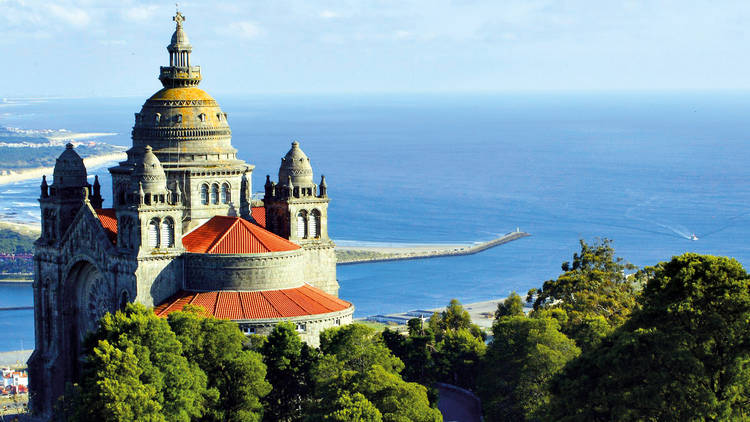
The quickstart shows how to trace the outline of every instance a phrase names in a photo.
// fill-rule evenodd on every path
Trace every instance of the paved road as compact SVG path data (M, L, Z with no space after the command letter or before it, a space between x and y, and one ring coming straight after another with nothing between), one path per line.
M481 422L481 409L477 400L461 390L451 386L442 384L438 384L439 396L438 407L443 416L444 422Z

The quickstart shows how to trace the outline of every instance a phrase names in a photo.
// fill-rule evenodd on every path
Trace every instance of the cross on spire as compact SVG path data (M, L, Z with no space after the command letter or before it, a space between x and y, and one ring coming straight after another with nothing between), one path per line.
M184 15L183 15L177 9L176 14L173 18L173 22L174 20L177 24L177 28L181 28L182 27L182 23L185 19Z

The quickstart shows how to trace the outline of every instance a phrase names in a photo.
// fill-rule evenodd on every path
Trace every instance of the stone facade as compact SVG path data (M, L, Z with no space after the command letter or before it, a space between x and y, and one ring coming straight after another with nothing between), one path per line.
M103 201L97 178L93 186L88 183L86 168L71 144L67 146L56 163L52 186L43 178L41 189L42 234L35 244L34 269L34 303L36 348L29 361L31 404L34 413L50 418L56 399L64 392L65 384L78 380L83 339L103 314L123 308L129 301L157 307L181 292L236 292L247 295L308 285L336 297L338 290L334 245L328 236L327 208L329 200L324 176L319 186L313 183L310 162L296 143L282 160L278 183L267 181L264 203L267 229L290 242L293 249L258 253L194 253L185 248L182 238L214 216L240 217L252 222L252 166L237 158L226 114L209 95L197 87L201 79L200 67L190 64L191 47L182 25L183 17L178 13L175 20L178 24L169 46L170 66L160 68L160 79L164 88L149 98L135 118L132 147L127 152L127 159L111 169L113 209L101 209ZM267 334L280 320L295 323L303 340L317 347L321 330L351 322L354 306L335 298L342 310L285 317L235 319L247 334Z

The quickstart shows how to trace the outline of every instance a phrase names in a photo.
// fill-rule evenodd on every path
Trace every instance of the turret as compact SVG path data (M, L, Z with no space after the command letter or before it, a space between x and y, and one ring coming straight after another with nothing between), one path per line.
M159 160L153 152L151 146L146 146L142 155L135 165L135 169L133 173L133 178L139 185L139 195L144 198L140 205L149 205L168 204L172 199L166 184L167 181L165 173Z
M86 200L91 187L87 180L87 172L82 158L76 153L72 144L68 143L65 149L57 159L53 172L53 182L52 186L47 185L46 176L43 176L41 187L40 205L42 212L42 238L51 243L60 239L72 222L75 216Z
M266 223L268 229L281 236L300 244L312 242L317 243L323 241L328 243L327 226L327 209L328 201L325 177L321 178L320 193L318 187L313 181L314 175L310 160L300 147L299 142L294 141L286 155L282 158L279 173L279 184L274 184L267 175L265 190Z
M101 195L101 186L97 175L96 174L93 186L93 193L89 199L93 208L98 209L102 208L103 203L103 199Z
M321 175L321 181L319 186L320 188L320 193L319 197L323 198L327 197L327 184L324 175Z
M41 198L47 198L49 195L48 188L48 184L46 179L46 175L43 175L42 180L42 182L40 186L41 190Z

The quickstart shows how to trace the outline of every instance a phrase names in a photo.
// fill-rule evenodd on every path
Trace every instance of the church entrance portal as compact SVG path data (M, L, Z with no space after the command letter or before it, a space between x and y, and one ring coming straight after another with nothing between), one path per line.
M65 332L63 338L65 342L64 349L68 357L66 361L70 365L66 370L66 381L76 382L80 371L80 363L83 351L83 343L87 334L96 329L100 318L106 313L115 310L116 300L113 287L96 266L86 261L81 261L73 266L65 280L65 297L64 322L62 327Z

